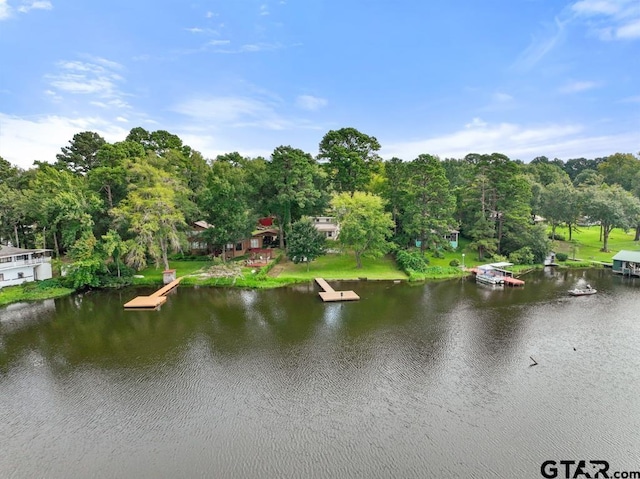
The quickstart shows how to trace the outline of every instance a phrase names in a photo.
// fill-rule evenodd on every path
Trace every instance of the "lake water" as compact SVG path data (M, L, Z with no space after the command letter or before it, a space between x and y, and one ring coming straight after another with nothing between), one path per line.
M360 302L324 304L312 284L266 291L179 287L159 312L124 312L121 305L142 291L98 292L32 304L0 308L0 476L12 478L121 478L195 477L254 478L396 477L537 478L544 460L607 460L613 470L640 470L640 280L613 276L610 270L565 272L549 271L526 274L524 289L495 289L460 280L414 285L377 282L331 283L337 289L354 289L361 297ZM593 297L568 297L567 290L587 282L599 290Z

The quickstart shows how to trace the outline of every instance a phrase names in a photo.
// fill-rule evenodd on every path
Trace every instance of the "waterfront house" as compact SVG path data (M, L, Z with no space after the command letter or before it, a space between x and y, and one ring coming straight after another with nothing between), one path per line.
M0 246L0 288L7 286L19 285L25 282L48 279L52 278L51 255L51 250L41 249L25 249L8 246Z
M196 221L191 225L191 229L187 235L187 238L191 254L206 254L211 252L209 246L206 241L202 239L201 233L206 230L214 226L205 221L201 220L200 221Z
M339 225L334 217L324 216L318 216L310 218L313 225L319 232L323 233L326 239L335 240L338 238L339 233L340 229Z
M614 273L631 276L640 276L640 251L636 251L622 250L615 255L612 259L613 263L612 269Z
M459 244L459 231L452 229L447 233L442 235L443 239L447 241L451 247L451 248L456 249ZM421 240L415 240L415 246L419 248L421 245Z

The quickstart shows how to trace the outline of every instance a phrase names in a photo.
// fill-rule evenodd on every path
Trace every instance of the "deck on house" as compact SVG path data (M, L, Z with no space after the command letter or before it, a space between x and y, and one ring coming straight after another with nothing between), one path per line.
M139 296L124 304L124 309L135 310L156 310L167 301L166 294L178 286L182 278L177 278L177 279L169 283L149 296Z
M345 301L352 301L360 299L358 295L353 291L335 291L324 279L320 278L315 278L316 283L324 290L318 294L324 302Z

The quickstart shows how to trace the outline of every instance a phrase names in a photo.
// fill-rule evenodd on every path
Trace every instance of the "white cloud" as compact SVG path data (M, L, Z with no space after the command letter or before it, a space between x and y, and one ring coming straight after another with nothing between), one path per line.
M310 95L301 95L296 98L296 106L302 109L310 111L315 111L320 109L324 107L328 104L327 100L323 98Z
M262 16L266 16L270 14L269 9L267 4L262 4L260 7L260 11L259 15Z
M59 99L63 93L91 96L95 98L90 104L104 108L129 108L128 103L124 99L125 94L119 89L118 84L123 82L124 78L116 71L124 69L121 64L99 57L90 57L88 61L62 61L57 64L58 69L57 73L45 75L45 79L49 81L50 87L49 91L56 94Z
M519 56L514 65L515 69L521 71L527 71L534 67L539 62L550 52L554 49L556 45L564 39L566 22L556 17L553 25L548 25L545 32L533 38L529 45Z
M613 15L619 12L621 7L621 2L614 0L581 0L572 5L571 9L575 12L581 15L586 15L586 16L602 14L607 15Z
M231 42L227 40L221 40L207 43L208 46L216 46L221 47L212 50L213 52L227 54L250 53L254 53L266 51L276 51L285 47L279 43L264 43L264 42L249 44L244 44L237 48L222 48L223 45L230 44Z
M493 99L495 102L502 103L507 103L511 102L514 98L510 95L502 92L497 92L493 94Z
M503 153L514 159L530 160L536 156L542 155L567 159L581 157L590 158L609 155L616 151L637 151L637 132L612 135L590 135L581 124L550 124L538 126L527 126L509 123L488 124L476 118L463 129L441 136L409 141L383 142L382 157L389 158L394 156L407 160L411 160L424 153L429 153L445 158L462 158L472 152L486 154L497 152Z
M10 6L7 0L0 0L0 21L10 18L14 10L20 13L28 13L33 10L49 10L53 9L52 3L48 0L37 0L27 1L23 0L19 6L15 7Z
M212 18L218 16L218 14L214 12L210 11L207 11L205 15L206 18Z
M11 7L8 5L7 0L0 0L0 21L9 18L11 15Z
M488 126L486 125L488 124L481 119L476 117L475 116L470 123L465 124L465 128L474 128L483 127Z
M23 168L27 169L31 167L34 161L55 162L55 156L66 143L77 133L83 131L95 131L105 138L108 142L123 141L129 131L100 117L82 117L74 118L50 115L27 119L0 113L0 155L8 161Z
M41 0L37 1L33 1L25 3L18 7L18 11L22 13L27 13L32 10L52 10L53 6L50 1L46 0Z
M582 19L588 22L589 29L603 40L630 40L640 38L640 5L637 0L581 0L571 5L571 11L575 14L578 19Z
M599 86L598 83L590 81L574 81L576 82L571 82L567 84L560 88L560 93L568 93L568 94L581 92L585 91L590 90Z
M615 33L617 38L622 39L631 39L640 38L640 19L627 23L618 27Z
M280 116L275 110L276 104L255 98L236 96L222 97L195 98L178 104L173 110L198 122L205 122L214 127L245 127L256 126L267 129L280 130L292 126L291 122Z
M240 52L250 52L271 51L276 50L282 48L282 45L278 43L257 43L253 44L245 44L240 48Z

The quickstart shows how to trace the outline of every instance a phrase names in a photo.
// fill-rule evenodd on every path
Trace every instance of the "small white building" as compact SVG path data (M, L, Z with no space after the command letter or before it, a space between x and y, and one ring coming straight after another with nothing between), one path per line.
M19 285L25 282L48 279L52 278L51 255L51 250L39 249L25 249L0 245L0 288L7 286Z
M317 230L324 234L326 238L332 240L336 240L339 234L340 229L339 225L334 217L322 216L310 217L312 223Z

